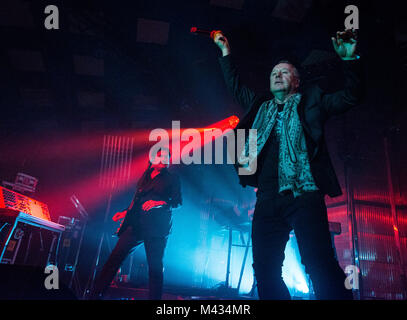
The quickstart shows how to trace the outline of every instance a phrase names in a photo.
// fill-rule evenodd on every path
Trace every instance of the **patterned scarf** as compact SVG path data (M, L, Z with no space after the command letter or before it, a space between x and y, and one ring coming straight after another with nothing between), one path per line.
M297 93L290 97L284 106L282 118L282 124L280 137L279 154L279 191L280 193L286 190L291 190L295 197L305 192L310 191L318 190L311 173L303 129L297 111L297 107L301 99L301 94ZM256 159L262 150L276 123L278 111L277 104L274 99L263 102L260 107L252 126L252 129L257 129L257 135L249 135L245 142L245 148L238 159L241 160L245 157L252 161ZM249 144L256 144L257 141L257 150L256 154L250 154Z

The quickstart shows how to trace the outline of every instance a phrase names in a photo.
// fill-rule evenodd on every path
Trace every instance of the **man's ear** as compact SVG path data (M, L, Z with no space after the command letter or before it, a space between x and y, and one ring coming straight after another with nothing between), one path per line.
M298 78L296 78L296 83L295 88L298 89L300 85L300 79Z

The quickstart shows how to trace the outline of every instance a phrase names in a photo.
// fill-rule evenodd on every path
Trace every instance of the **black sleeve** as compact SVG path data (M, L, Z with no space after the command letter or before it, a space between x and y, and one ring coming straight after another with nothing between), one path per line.
M130 211L133 207L134 206L137 193L135 193L135 195L133 197L131 202L129 206L124 210L122 211Z
M347 111L361 102L364 94L364 77L361 59L355 59L357 60L343 61L342 60L345 79L344 88L341 90L331 94L324 94L322 97L322 105L329 117L343 113Z
M223 73L226 84L229 90L232 94L237 103L243 107L247 113L253 105L257 98L256 94L252 90L245 86L240 82L240 77L231 55L229 55L219 58L219 62Z
M176 175L174 175L172 179L171 186L171 193L169 201L169 204L171 208L176 208L182 205L182 201L181 188L180 178Z

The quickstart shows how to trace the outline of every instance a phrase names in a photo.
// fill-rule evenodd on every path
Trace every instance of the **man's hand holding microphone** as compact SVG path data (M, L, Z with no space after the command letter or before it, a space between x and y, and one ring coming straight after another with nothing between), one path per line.
M223 34L221 31L215 31L212 37L214 41L215 44L221 49L223 57L224 56L226 56L230 54L231 52L229 43L227 39Z

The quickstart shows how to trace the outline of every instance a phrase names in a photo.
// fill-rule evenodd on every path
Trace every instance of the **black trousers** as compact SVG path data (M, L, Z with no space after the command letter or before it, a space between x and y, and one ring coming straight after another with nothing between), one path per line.
M122 233L120 237L96 281L91 296L92 299L97 299L104 293L113 279L117 271L127 256L140 245L144 242L149 272L149 299L154 300L159 300L162 298L163 276L163 257L167 241L167 237L162 237L146 238L145 240L141 240L137 236L132 227L130 226Z
M269 194L259 191L253 218L252 231L253 259L253 266L257 282L259 298L265 300L290 299L290 294L282 278L282 266L285 257L284 253L290 231L294 229L301 257L301 261L311 278L317 299L342 300L349 300L353 298L351 290L347 290L344 285L346 276L335 258L328 222L327 213L324 197L319 191L309 192L295 198L291 193L284 195Z

